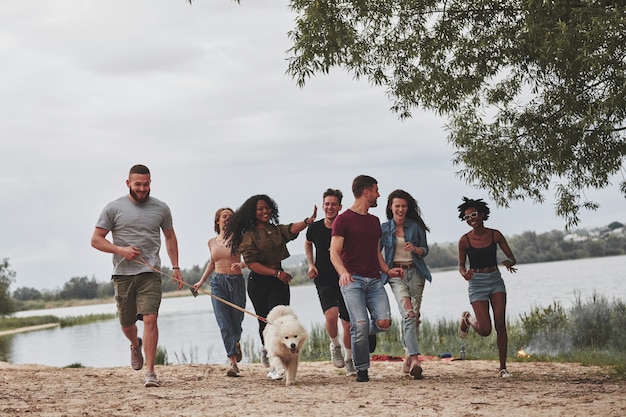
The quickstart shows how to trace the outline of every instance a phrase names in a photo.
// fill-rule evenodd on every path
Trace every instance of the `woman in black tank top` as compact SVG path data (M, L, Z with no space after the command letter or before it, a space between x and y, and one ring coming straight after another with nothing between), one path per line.
M470 226L472 230L461 237L458 244L459 254L459 272L468 283L468 290L470 301L474 311L474 317L467 311L463 312L458 330L459 336L464 339L472 327L479 335L484 337L490 335L492 328L489 306L493 310L494 324L497 335L497 343L500 365L499 376L506 378L510 376L506 368L506 363L508 339L506 327L506 291L503 279L498 268L497 255L498 246L507 257L502 263L510 273L514 273L516 260L509 246L501 232L495 229L486 228L483 222L489 218L490 209L482 199L473 200L463 197L464 203L458 206L459 218ZM466 263L468 259L470 264L468 270Z

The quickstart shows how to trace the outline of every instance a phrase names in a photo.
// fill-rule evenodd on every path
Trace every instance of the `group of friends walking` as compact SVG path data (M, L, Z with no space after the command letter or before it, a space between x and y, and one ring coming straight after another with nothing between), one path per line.
M208 241L210 259L201 277L191 288L196 292L209 280L214 312L229 362L227 377L240 376L239 363L242 359L241 335L246 301L246 289L258 317L260 340L264 344L265 317L275 305L289 305L291 275L282 268L282 261L290 256L286 245L306 229L305 251L309 278L314 280L324 317L332 364L360 382L369 382L370 355L376 349L376 334L391 327L391 308L384 284L389 284L401 315L405 359L401 370L415 379L423 378L418 340L421 303L426 281L433 280L424 258L429 254L426 233L430 230L422 218L417 201L405 190L394 190L387 198L386 221L382 223L368 209L377 206L380 195L377 181L368 175L359 175L352 182L353 204L342 213L343 194L340 190L328 188L323 194L322 207L324 217L316 222L317 205L311 215L303 220L287 224L280 224L278 207L274 199L262 194L250 197L237 209L221 208L215 213L214 228L216 235ZM94 248L113 255L113 281L120 325L131 346L131 366L138 371L145 366L144 387L160 387L154 368L158 337L157 319L162 295L160 272L161 230L178 290L185 285L178 262L178 245L169 206L150 195L151 173L145 165L135 165L130 170L126 184L130 193L107 204L98 218L91 242ZM515 258L501 232L483 226L491 211L485 201L464 198L458 207L460 219L472 228L459 239L459 272L468 283L468 292L474 315L464 310L458 328L459 337L465 338L472 327L482 337L493 331L489 309L492 308L500 361L499 376L507 377L506 291L497 260L498 246L508 258L501 263L509 272L515 272ZM270 369L267 377L280 380L283 376ZM137 319L144 322L142 338L138 336ZM266 367L270 365L264 348L260 359ZM247 283L242 272L248 267Z

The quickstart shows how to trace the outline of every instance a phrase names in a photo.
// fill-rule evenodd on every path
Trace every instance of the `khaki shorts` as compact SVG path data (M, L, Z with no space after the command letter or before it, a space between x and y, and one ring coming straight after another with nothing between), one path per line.
M116 275L112 277L115 293L115 298L117 305L117 311L119 320L122 327L127 327L132 325L138 320L142 320L143 315L153 314L158 315L160 305L162 296L162 290L160 274L153 272L147 272L132 276Z

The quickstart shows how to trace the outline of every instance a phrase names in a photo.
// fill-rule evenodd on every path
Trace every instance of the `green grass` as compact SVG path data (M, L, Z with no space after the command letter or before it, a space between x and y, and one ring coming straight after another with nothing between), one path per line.
M61 318L51 315L27 317L16 317L0 318L0 331L9 330L13 330L25 327L47 324L57 323L62 327L77 325L87 324L103 320L108 320L116 317L116 314L90 314L88 315L76 316Z
M50 315L45 316L39 316L18 318L16 317L0 318L0 331L18 329L18 328L54 323L58 323L61 321L58 317Z

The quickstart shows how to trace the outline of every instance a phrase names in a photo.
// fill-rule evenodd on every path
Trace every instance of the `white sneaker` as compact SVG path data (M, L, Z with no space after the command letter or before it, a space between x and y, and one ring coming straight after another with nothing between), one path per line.
M504 369L500 369L499 374L500 377L503 378L510 378L512 375L508 372L506 368L502 368Z
M284 372L280 372L275 369L271 369L269 373L267 374L267 378L274 380L280 380L284 378Z
M355 376L357 373L356 369L354 365L354 362L352 358L345 360L346 377L347 376Z
M339 368L343 368L345 366L345 362L342 356L342 353L341 346L334 346L332 342L331 341L330 346L331 359L335 367Z

